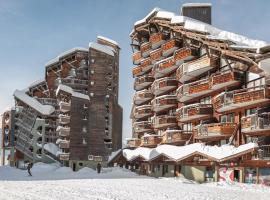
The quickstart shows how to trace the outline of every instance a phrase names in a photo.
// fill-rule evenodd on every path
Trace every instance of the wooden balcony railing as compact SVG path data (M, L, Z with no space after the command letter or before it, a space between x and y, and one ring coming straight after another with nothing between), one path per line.
M153 119L153 126L155 129L159 129L163 128L165 129L171 127L176 127L177 125L177 123L176 116L166 115L162 115L158 116L155 116Z
M140 64L141 60L142 60L142 56L140 51L133 53L133 57L132 55L133 60L133 64L136 65Z
M188 61L194 59L197 55L197 50L189 48L186 48L186 47L175 51L174 56L175 61L178 66L182 64L186 61Z
M153 147L158 145L162 140L162 138L158 135L145 135L147 136L143 136L141 140L141 146L146 147Z
M164 144L168 144L181 145L185 144L186 141L189 140L192 134L192 132L190 132L182 130L166 130L162 135L162 143Z
M134 89L138 91L139 90L145 89L146 88L150 86L154 81L155 80L154 77L146 75L144 76L136 77L135 80L134 85Z
M144 106L139 106L135 107L134 111L134 115L135 119L140 119L148 117L152 115L153 113L151 107L151 105L142 105Z
M150 56L152 63L153 64L154 64L158 61L162 60L164 57L162 55L162 49L160 48L155 50L154 50L150 52Z
M179 49L182 45L182 41L175 39L171 39L169 40L165 43L162 46L163 56L165 56L165 57L170 55L174 53L175 50Z
M157 63L156 64L154 68L154 77L156 78L160 78L165 76L171 73L176 70L178 66L176 65L175 64L174 57L169 57L169 58L162 60Z
M136 133L145 132L152 131L152 123L148 121L142 121L140 122L134 122L133 125L135 134Z
M136 77L141 75L145 72L143 72L141 66L140 65L138 66L133 67L132 71L133 77Z
M140 67L141 67L143 72L146 72L152 69L153 65L152 64L151 59L149 56L148 58L144 58L146 59L141 60L141 64Z
M132 139L127 139L127 147L131 148L135 148L140 146L141 144L141 139L135 138L130 138Z
M214 90L221 89L229 86L233 86L240 85L241 81L243 77L243 76L240 72L232 71L224 71L226 72L221 72L214 74L211 78L211 89Z
M166 77L164 78L158 79L153 82L151 89L154 95L158 96L159 95L164 94L170 91L175 90L178 86L178 81L175 79L170 77Z
M154 98L154 96L150 90L141 90L143 91L139 91L135 93L134 97L133 101L134 99L134 104L136 105L140 105L149 101Z
M152 100L151 105L152 103L152 110L155 112L159 112L167 110L174 108L176 108L178 103L176 95L162 95L164 96L160 96Z
M270 135L270 113L268 112L264 112L266 113L257 114L259 113L254 114L244 117L242 117L241 122L241 132L246 134L248 135L252 135L256 136L259 135L263 135L265 136Z
M144 42L141 46L140 51L141 49L141 53L144 58L148 57L150 55L151 47L151 43L149 42Z
M160 33L155 33L150 35L150 39L149 40L151 44L152 49L154 49L158 48L163 44L166 42L166 38L164 34L159 32Z
M59 159L63 161L68 161L70 157L70 154L68 153L63 153L59 154Z
M195 103L197 104L193 104L187 105L182 107L177 110L177 120L180 122L188 122L202 120L212 118L213 112L213 108L212 104L205 104Z

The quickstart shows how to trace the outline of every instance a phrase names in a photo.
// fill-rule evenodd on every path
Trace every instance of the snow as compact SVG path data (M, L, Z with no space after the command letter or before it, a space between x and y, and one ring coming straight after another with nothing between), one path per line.
M108 163L112 160L118 155L119 155L119 154L122 150L123 149L119 149L116 151L112 152L108 159Z
M89 47L96 50L112 56L114 56L114 51L108 46L103 45L96 43L91 42L90 44L89 42Z
M19 90L16 90L14 93L15 98L19 99L20 100L37 111L43 115L48 115L52 114L55 110L55 108L53 106L49 105L44 105L42 104L34 98L31 97L24 92Z
M110 43L115 45L119 47L119 44L115 41L106 37L102 36L97 36L98 39L104 40L109 42Z
M184 7L209 7L210 6L211 8L212 4L210 3L185 3L181 6Z
M60 91L63 91L70 94L75 97L83 99L88 100L90 101L90 97L89 96L78 92L74 92L72 88L66 85L60 84L59 85L56 91L56 94L57 96Z
M268 59L265 59L259 62L258 64L259 68L262 68L260 69L264 70L266 76L269 76L270 74L270 58L266 58Z
M45 79L43 78L35 81L31 84L30 84L29 88L31 88L45 82Z
M228 184L221 182L216 183L198 184L183 177L173 178L153 178L144 176L140 176L126 169L116 167L103 169L101 174L97 174L94 170L88 168L84 168L75 173L69 168L60 166L55 164L49 165L48 164L36 163L32 170L33 176L29 177L26 170L21 170L5 166L0 167L0 200L13 200L17 199L24 200L28 199L39 200L67 199L74 200L108 200L112 199L119 200L137 200L141 199L148 200L161 200L165 199L176 200L180 199L189 200L226 200L239 199L237 200L253 199L264 200L269 199L270 192L269 188L261 185L245 184L234 183Z
M59 147L53 143L46 143L43 148L47 151L54 155L57 155L58 150L59 152Z
M209 157L213 160L219 162L231 156L235 156L239 154L244 153L248 151L251 151L258 147L258 145L254 143L250 143L242 145L238 147L234 147L233 145L222 145L221 147L215 146L208 146L202 143L196 143L183 146L164 145L160 145L155 148L149 148L139 147L134 150L126 149L123 150L123 155L129 162L139 157L141 157L148 161L155 159L158 155L163 155L168 157L175 161L180 161L195 154L199 154L203 156Z

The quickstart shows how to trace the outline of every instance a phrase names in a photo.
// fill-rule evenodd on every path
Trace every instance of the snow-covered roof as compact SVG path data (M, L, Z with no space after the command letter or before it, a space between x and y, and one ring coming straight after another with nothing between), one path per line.
M100 44L92 42L90 44L89 42L89 47L96 50L112 56L114 56L114 51L108 46L107 46Z
M98 39L104 40L119 47L119 44L115 41L106 37L102 36L97 36Z
M184 7L208 7L213 5L210 3L185 3L181 6Z
M30 88L38 85L46 81L45 80L44 78L37 80L30 84L29 87Z
M66 85L60 84L57 89L56 92L56 94L57 96L59 92L62 91L66 92L70 94L72 95L70 96L72 96L83 99L88 100L90 101L90 97L87 95L77 92L73 91L74 90L70 87Z
M56 156L58 151L59 151L59 147L53 143L46 143L43 147L45 150Z
M117 151L112 152L108 159L108 163L114 159L115 157L121 153L122 149L118 149Z
M32 97L31 97L24 92L19 90L16 90L14 93L15 98L16 98L23 102L43 115L48 115L52 114L55 110L55 108L53 106L49 105L44 105L39 102L39 101Z
M250 143L242 145L238 147L231 145L224 145L219 147L217 146L210 146L200 143L195 143L184 146L164 145L160 145L155 148L151 148L139 147L134 150L126 149L123 150L123 155L129 162L139 157L141 157L147 161L150 161L161 155L163 155L175 161L183 160L193 155L198 154L212 159L212 160L220 162L231 157L239 155L253 150L259 146L254 143Z

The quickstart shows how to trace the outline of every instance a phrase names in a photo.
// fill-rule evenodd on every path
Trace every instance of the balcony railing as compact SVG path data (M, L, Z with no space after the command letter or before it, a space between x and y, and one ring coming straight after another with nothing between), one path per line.
M162 140L161 136L157 135L146 135L142 137L141 142L141 146L146 147L154 147L158 145Z
M150 35L150 39L149 40L151 44L151 48L154 49L156 49L160 47L160 46L166 42L166 38L164 34L159 32L160 33L155 33Z
M151 47L151 43L149 42L144 42L141 46L141 53L144 58L148 57L150 55Z
M165 76L171 73L176 70L178 66L175 64L174 57L169 57L169 58L162 60L156 63L154 69L154 77L156 78L160 78Z
M154 95L156 95L156 96L164 94L169 92L170 91L175 90L178 86L178 81L176 79L168 77L166 77L164 78L158 79L153 82L151 89Z
M205 104L195 103L197 104L193 104L187 105L182 107L177 110L177 118L179 122L188 122L202 120L212 118L213 112L213 108L212 104Z
M138 91L139 90L145 89L146 88L150 86L154 81L155 80L154 77L146 75L147 76L136 77L135 80L134 85L134 89Z
M182 64L187 61L189 61L193 59L197 56L197 51L195 49L187 48L182 48L180 49L176 51L175 50L174 57L175 61L178 66Z
M211 92L211 84L209 83L209 79L204 79L202 80L198 80L200 81L193 82L189 84L184 84L178 88L177 93L178 98L180 102L185 102L195 98L197 98L201 96L205 95Z
M152 69L153 65L151 61L151 58L149 57L147 58L146 58L141 61L141 63L140 67L141 67L143 72L146 72Z
M234 86L239 85L243 76L242 76L240 72L232 71L227 71L223 72L220 72L216 74L214 74L211 78L211 88L212 90L216 90L224 88L230 86Z
M241 132L246 134L249 135L255 135L253 136L262 135L270 135L270 113L268 112L259 114L258 113L254 114L244 117L242 117L241 122Z
M140 51L133 53L133 57L132 55L133 59L133 64L136 65L140 64L141 60L142 60L142 56Z
M134 118L137 119L141 119L149 117L153 114L151 107L151 105L142 105L144 106L139 106L135 107L134 112Z
M70 122L70 116L61 114L59 116L59 123L62 124L69 124Z
M165 43L162 46L163 56L167 57L168 56L174 53L174 51L178 49L182 46L182 42L179 40L175 39L171 39L169 40Z
M140 122L134 122L133 125L135 134L136 133L147 132L151 132L152 130L152 123L148 121L144 121Z
M66 137L70 135L70 127L68 127L58 126L56 130L58 132L59 136L61 136Z
M158 61L162 60L164 57L162 55L162 49L160 48L155 50L154 50L150 52L150 56L152 63L153 64L154 64Z
M61 112L64 112L65 113L70 111L71 106L71 102L68 102L60 101L59 106L61 108L59 108Z
M143 72L141 66L140 65L138 66L133 67L132 71L133 77L136 77L141 75L145 72Z
M219 140L228 138L232 135L235 130L237 125L234 123L214 123L210 124L205 124L199 125L194 128L194 138L197 139L210 139L210 138Z
M59 148L62 149L68 149L70 146L70 142L69 141L65 141L63 140L59 142Z
M134 99L134 104L136 105L140 105L145 103L151 100L151 98L152 100L154 96L150 90L145 90L147 89L143 90L142 90L135 93L134 97L133 101Z
M162 138L162 143L164 144L168 144L181 145L185 144L186 141L189 140L192 134L192 132L190 132L182 130L167 130L163 133Z
M176 108L178 103L176 95L163 95L161 96L160 96L152 100L151 105L152 103L152 110L155 112L159 112L168 110L174 108Z
M199 59L182 64L177 70L177 77L179 81L183 83L186 81L188 81L206 72L218 66L217 63L218 63L217 60L218 59L210 58L208 56L204 56L200 58Z
M68 161L70 157L70 154L68 153L63 153L59 154L59 159L62 161Z
M258 159L263 160L270 160L270 145L261 145L260 147L259 145L258 155Z
M135 138L130 138L132 139L127 139L127 147L131 148L135 148L140 146L141 144L141 139Z
M166 115L161 115L159 116L155 116L153 119L153 127L156 129L163 129L163 128L165 129L171 127L177 127L177 123L176 116Z
M247 107L245 108L252 107L259 105L261 106L270 104L269 93L269 89L265 87L261 86L258 87L250 88L249 88L231 91L232 92L224 92L214 97L213 102L214 107L218 112L222 112L234 110L240 108Z

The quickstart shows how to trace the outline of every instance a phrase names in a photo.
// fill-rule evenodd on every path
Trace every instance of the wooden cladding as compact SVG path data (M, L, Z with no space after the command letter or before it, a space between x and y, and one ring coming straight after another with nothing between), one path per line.
M178 64L182 63L186 60L191 59L195 56L196 56L195 50L194 49L186 48L182 48L180 49L176 51L175 50L174 56L175 62Z
M161 60L163 58L162 55L162 49L160 48L158 49L157 49L153 51L150 52L150 57L152 61L152 63L153 63L158 60Z
M199 83L191 85L189 85L189 89L188 93L190 94L197 93L208 90L210 90L211 86L210 86L209 82L199 82Z
M242 117L241 122L241 129L243 133L251 135L258 135L262 132L266 132L266 134L264 133L262 134L266 135L270 135L270 113L268 112L264 112L264 113L257 114L259 113L254 114L244 117Z
M160 63L159 63L157 68L156 69L157 71L161 71L168 68L173 67L175 65L175 61L173 57L169 57L171 58L166 59Z
M268 92L268 90L262 89L259 90L249 91L241 93L238 93L234 94L233 99L233 101L235 104L245 102L258 100L262 99L267 98L269 97Z
M220 136L231 136L233 133L236 127L236 124L234 123L214 123L212 124L206 124L200 125L196 127L195 128L195 137L203 137Z
M133 53L132 59L133 57L133 63L136 64L140 64L140 62L142 58L141 52L140 51Z
M162 140L160 136L154 135L150 135L142 137L142 141L141 146L152 146L150 147L158 145Z
M141 144L141 140L136 138L131 138L133 139L128 139L127 142L127 146L130 147L139 147Z
M163 95L165 96L161 96L153 100L152 105L155 106L171 105L173 105L177 106L178 100L177 102L177 98L176 96L168 95Z
M132 70L133 77L136 77L142 74L143 72L141 67L139 66L135 66Z
M186 142L188 140L189 140L192 134L192 132L188 132L181 130L173 130L171 131L165 131L162 136L162 143L165 144L182 144Z
M141 122L137 122L133 123L134 131L134 132L138 133L140 132L151 131L152 129L152 123L148 121L143 121Z
M233 72L226 72L228 73L223 73L215 75L212 78L212 85L216 85L224 83L235 80L235 77Z
M165 40L165 35L162 33L155 33L150 35L150 39L149 40L152 45L159 43L164 40Z
M141 63L140 68L141 66L142 71L145 71L143 72L150 70L152 68L152 64L151 59L150 57L147 58L142 60Z
M140 48L141 51L141 53L144 57L148 56L148 51L150 54L151 47L151 43L150 42L146 42L141 45L141 50Z
M177 123L176 116L162 115L160 116L155 116L154 119L153 124L154 128L164 128L177 126Z

